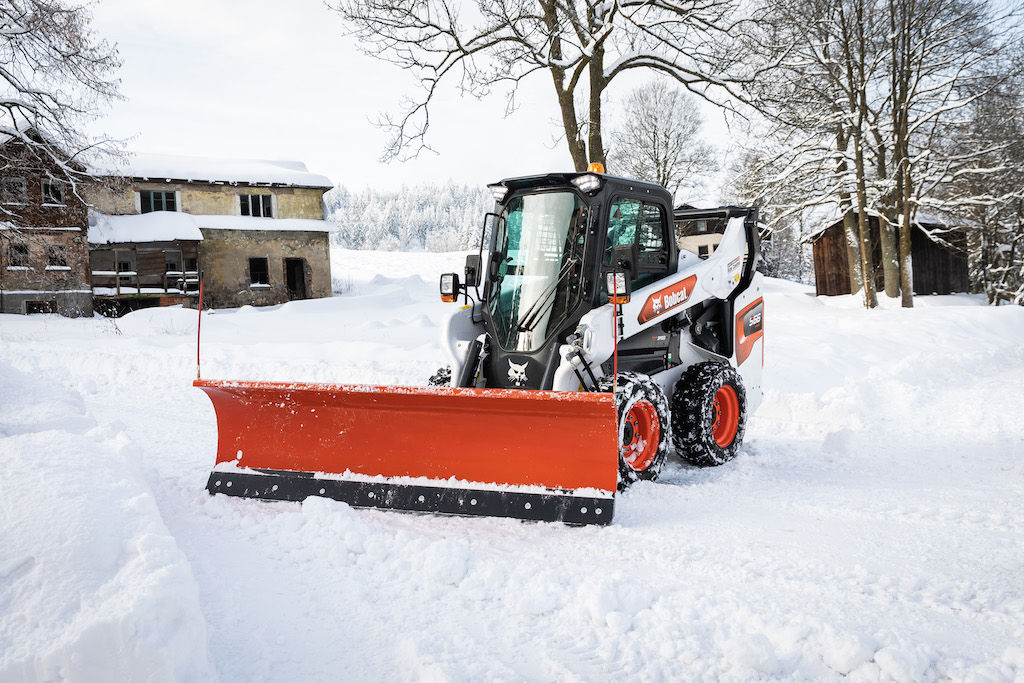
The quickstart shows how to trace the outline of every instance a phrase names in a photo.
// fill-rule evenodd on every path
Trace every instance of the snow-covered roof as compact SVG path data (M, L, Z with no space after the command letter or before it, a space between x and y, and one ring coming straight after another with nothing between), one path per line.
M131 242L150 242L180 240L203 240L202 234L192 215L176 212L158 211L143 214L129 215L110 215L94 212L89 213L88 243L101 244Z
M88 241L93 244L102 244L132 242L150 242L180 240L203 240L202 230L308 231L319 232L330 232L334 226L327 221L310 219L286 219L223 215L195 215L182 212L156 211L143 214L121 215L109 215L91 211L89 217Z
M173 180L191 182L293 186L297 187L332 188L334 184L325 176L310 172L302 161L234 159L202 157L162 154L132 153L117 166L111 165L93 170L100 174L128 177L143 180Z
M941 227L946 228L951 227L949 219L934 213L918 210L913 223L931 237L930 232L925 226L929 228ZM807 243L814 241L827 230L842 220L843 214L837 209L825 214L827 217L815 221L816 227L800 241ZM869 209L866 212L868 216L881 217L881 213L875 210Z

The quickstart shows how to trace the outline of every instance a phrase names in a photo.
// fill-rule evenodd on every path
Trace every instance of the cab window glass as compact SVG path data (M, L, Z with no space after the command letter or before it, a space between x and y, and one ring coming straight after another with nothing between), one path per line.
M608 225L608 237L606 245L605 262L610 262L612 246L633 244L636 239L637 229L642 206L639 201L627 199L618 199L611 204Z
M660 206L644 204L642 208L638 249L642 260L645 253L660 252L664 249L663 210Z
M610 205L609 211L607 239L604 260L606 264L611 262L611 251L614 246L634 244L637 246L637 271L634 275L632 287L635 289L651 283L663 277L668 268L668 249L666 243L666 221L664 209L660 205L649 204L633 199L619 198Z

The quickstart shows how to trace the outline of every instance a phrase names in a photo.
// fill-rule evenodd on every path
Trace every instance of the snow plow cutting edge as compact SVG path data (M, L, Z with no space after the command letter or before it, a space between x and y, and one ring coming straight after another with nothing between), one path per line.
M206 486L211 493L296 502L312 495L328 497L356 506L449 514L494 516L578 524L610 524L618 467L618 425L613 396L605 393L534 391L506 389L442 388L196 380L194 384L209 396L216 412L218 431L217 462Z

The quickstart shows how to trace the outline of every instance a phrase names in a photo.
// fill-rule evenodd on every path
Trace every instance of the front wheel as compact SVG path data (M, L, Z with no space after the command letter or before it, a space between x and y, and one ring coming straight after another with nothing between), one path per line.
M717 362L702 362L687 369L677 383L673 394L672 411L674 421L673 441L676 449L684 460L699 466L713 466L725 463L735 457L743 438L746 418L746 395L738 372L729 365Z
M620 490L639 480L653 481L658 477L667 458L671 436L671 423L668 403L660 387L648 377L638 373L624 372L619 374L615 396L618 418L619 452L619 486ZM607 392L612 391L612 382L609 376L601 380L600 389Z

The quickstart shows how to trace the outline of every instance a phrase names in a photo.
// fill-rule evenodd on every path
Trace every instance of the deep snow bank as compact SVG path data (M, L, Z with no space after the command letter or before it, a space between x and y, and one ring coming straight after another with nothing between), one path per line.
M168 530L192 566L216 671L223 680L700 680L1011 681L1024 676L1024 349L1024 308L981 306L973 296L918 297L915 310L862 310L850 297L814 298L809 288L773 280L766 283L766 400L750 420L743 452L723 467L696 470L672 459L659 482L635 486L617 499L615 524L601 529L360 510L318 498L294 505L208 496L203 487L217 448L214 415L207 397L190 385L195 375L194 311L146 310L119 320L69 320L51 316L0 316L0 360L23 371L14 400L0 392L0 432L19 441L18 467L36 459L44 473L19 475L50 498L22 498L34 509L79 496L90 520L111 520L118 538L139 538L149 520L167 534L147 502L131 524L111 510L151 491ZM334 251L334 275L348 286L343 296L271 307L219 311L204 317L204 377L421 385L441 362L438 329L450 306L438 302L437 273L461 270L462 255ZM66 641L49 608L47 630L30 630L39 612L20 582L34 570L18 566L42 536L51 556L65 547L45 539L47 529L31 520L3 523L0 532L17 539L16 553L1 546L0 649L19 635L26 651L50 652ZM126 573L119 560L98 561L108 529L76 519L57 526L84 537L55 562L68 615L79 611L71 595L96 596L104 583L122 576L129 596L164 572ZM170 645L159 655L184 671L204 671L195 650ZM139 599L114 618L141 625L155 614L151 604ZM47 461L76 447L100 468L66 458L60 470ZM180 634L201 623L185 599ZM151 593L163 596L179 582L171 576Z
M208 680L214 676L207 652L205 622L199 606L197 587L188 563L161 519L151 492L138 472L137 449L116 423L99 426L89 414L79 393L50 387L47 383L0 362L0 639L0 681Z

